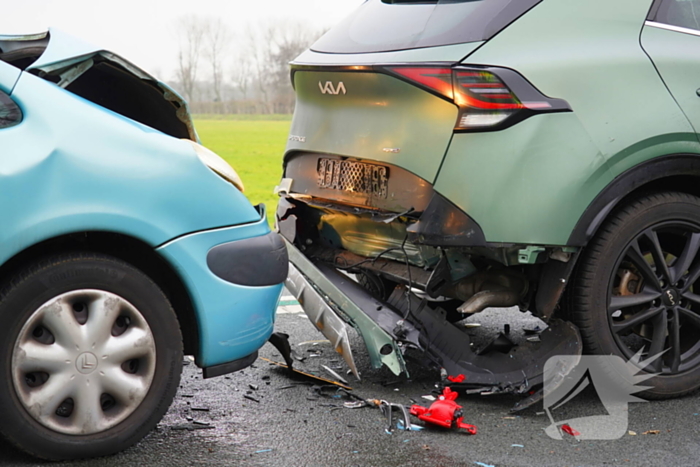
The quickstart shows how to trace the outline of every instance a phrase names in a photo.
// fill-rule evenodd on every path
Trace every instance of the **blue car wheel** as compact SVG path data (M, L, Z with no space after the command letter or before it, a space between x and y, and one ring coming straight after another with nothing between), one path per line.
M40 457L58 459L101 456L122 450L138 441L153 428L167 410L178 387L182 357L182 344L177 318L167 298L153 281L129 264L108 256L76 253L52 258L35 265L16 277L0 298L0 320L5 324L0 331L3 358L0 364L0 431L22 449Z

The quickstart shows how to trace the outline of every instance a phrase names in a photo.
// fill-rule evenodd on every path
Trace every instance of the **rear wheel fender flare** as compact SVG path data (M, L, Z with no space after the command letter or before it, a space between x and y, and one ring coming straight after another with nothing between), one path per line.
M700 180L700 154L674 154L654 158L641 163L620 174L604 188L588 206L578 221L567 242L567 246L585 246L595 234L604 221L616 206L620 205L621 201L634 193L660 185L666 182L670 183L674 180L678 181L695 179ZM685 188L683 184L673 183L672 188L677 191L686 191L700 196L700 183L695 182L697 186Z

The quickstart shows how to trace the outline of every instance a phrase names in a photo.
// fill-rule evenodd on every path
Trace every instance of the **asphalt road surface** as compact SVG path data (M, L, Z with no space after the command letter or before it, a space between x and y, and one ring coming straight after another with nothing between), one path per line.
M516 415L509 413L509 409L518 399L511 396L468 396L457 400L464 408L465 422L478 426L478 434L471 436L461 431L429 428L419 431L386 431L386 419L377 408L344 408L342 399L333 398L333 391L318 394L305 378L292 377L283 369L259 359L252 368L225 377L203 380L200 371L186 359L183 368L181 387L170 410L155 430L136 446L124 452L107 458L47 464L53 466L123 467L128 466L230 466L489 466L550 465L554 466L645 465L695 466L700 464L700 396L696 395L674 400L629 404L629 434L615 441L578 441L569 435L560 440L550 439L543 430L550 424L540 405ZM420 367L417 363L409 363L412 378L408 381L396 377L386 370L371 370L364 347L357 336L353 336L356 362L362 373L362 382L346 375L347 367L296 306L283 306L278 317L277 330L290 334L295 351L306 359L296 367L324 375L321 365L326 365L347 378L355 393L362 397L409 405L415 402L428 406L430 401L420 398L434 390L439 375ZM0 439L0 465L17 466L46 465L17 451ZM584 394L566 405L565 419L591 415L597 400L592 394ZM276 350L268 343L261 351L261 357L282 361ZM493 312L471 318L485 325L478 332L488 329Z

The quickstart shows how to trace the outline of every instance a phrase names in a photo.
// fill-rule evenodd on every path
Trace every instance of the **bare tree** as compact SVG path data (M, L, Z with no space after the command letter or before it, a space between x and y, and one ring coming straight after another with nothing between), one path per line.
M249 89L251 82L251 76L252 68L251 64L252 60L248 52L245 51L238 54L232 67L231 79L233 83L239 91L243 100L247 100L248 98Z
M180 49L178 55L178 67L176 71L177 78L187 101L192 102L194 97L197 76L197 72L205 30L204 24L201 18L197 16L188 16L180 18L178 22L178 32L180 45Z
M293 108L294 96L289 73L289 63L312 43L322 33L310 29L300 22L278 21L254 28L248 28L247 35L249 39L246 50L252 58L252 75L257 86L257 90L264 107L264 112L289 112Z
M253 81L257 85L255 89L261 102L263 113L271 113L271 108L270 99L272 94L274 83L273 77L271 71L271 58L274 51L274 27L269 25L259 27L255 30L249 25L246 29L246 34L248 38L246 49L251 59L251 73Z
M230 34L228 28L220 18L208 18L203 23L206 48L206 57L211 68L212 89L215 101L219 103L223 101L222 91L224 55L229 46Z
M289 63L310 46L324 31L315 30L300 22L285 22L274 26L274 51L270 54L273 79L277 105L282 112L289 112L293 109L295 97L290 79L290 68Z

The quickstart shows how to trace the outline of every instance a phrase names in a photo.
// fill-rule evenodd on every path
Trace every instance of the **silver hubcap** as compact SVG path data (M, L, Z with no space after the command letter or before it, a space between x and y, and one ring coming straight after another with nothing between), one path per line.
M60 433L79 435L99 433L117 425L132 413L144 399L151 385L155 371L156 355L155 341L146 320L136 308L120 296L105 291L85 289L65 293L50 300L33 313L22 329L13 349L13 383L20 401L31 415L41 424Z

